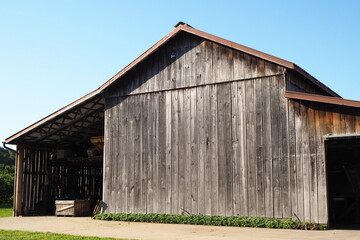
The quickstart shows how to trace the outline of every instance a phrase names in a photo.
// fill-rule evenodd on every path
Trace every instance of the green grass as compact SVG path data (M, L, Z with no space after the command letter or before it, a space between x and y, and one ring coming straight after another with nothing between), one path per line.
M108 238L90 237L78 236L61 234L47 233L34 232L18 231L0 230L0 240L40 240L44 239L49 240L114 240L117 238ZM121 239L124 240L126 239Z
M11 217L13 215L13 211L12 206L11 204L1 204L0 207L0 217Z

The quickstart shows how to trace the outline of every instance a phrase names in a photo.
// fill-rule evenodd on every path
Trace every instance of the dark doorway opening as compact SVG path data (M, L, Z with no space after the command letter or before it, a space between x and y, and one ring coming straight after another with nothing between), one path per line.
M326 154L327 164L328 184L329 206L329 222L331 228L360 228L360 136L347 136L337 137L333 136L326 139Z

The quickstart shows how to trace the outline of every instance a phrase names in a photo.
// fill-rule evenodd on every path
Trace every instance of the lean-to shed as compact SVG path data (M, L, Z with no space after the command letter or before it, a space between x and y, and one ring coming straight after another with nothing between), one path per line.
M359 212L359 199L360 123L360 102L344 99L295 64L195 29L184 23L179 23L175 29L96 90L6 139L5 144L17 144L15 215L38 213L53 213L54 201L57 197L88 198L94 202L101 198L107 205L106 212L166 213L180 214L184 211L209 215L230 215L287 218L294 218L322 223L358 223L360 219Z

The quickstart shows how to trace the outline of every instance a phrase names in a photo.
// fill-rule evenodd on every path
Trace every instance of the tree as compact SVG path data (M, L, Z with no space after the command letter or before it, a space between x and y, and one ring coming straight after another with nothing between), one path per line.
M0 164L10 165L14 165L15 160L15 156L14 152L13 152L9 150L3 149L5 148L0 147Z
M14 152L5 149L1 147L0 148L0 204L5 203L11 203L12 201L13 195L14 173L15 169L14 168L15 156Z
M12 201L13 192L14 174L14 166L2 164L0 164L0 204L5 203L11 203Z

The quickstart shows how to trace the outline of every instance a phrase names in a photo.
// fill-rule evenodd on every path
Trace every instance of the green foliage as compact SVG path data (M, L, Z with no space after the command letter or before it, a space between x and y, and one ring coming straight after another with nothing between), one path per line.
M1 147L0 148L0 164L10 165L14 165L15 160L15 156L14 152L7 150Z
M18 231L0 230L0 240L24 240L22 239L31 240L37 240L41 239L52 240L115 240L115 238L107 238L93 237L77 236L62 234L46 233L34 232ZM121 239L124 240L126 239Z
M14 172L14 168L15 156L14 152L5 149L1 147L0 148L0 204L5 203L11 203L12 201L13 192Z
M281 219L271 218L251 217L227 216L209 216L194 214L186 215L164 214L158 214L152 213L148 214L134 213L109 213L107 214L99 214L94 216L94 218L99 220L118 221L141 222L163 223L180 224L206 225L223 226L253 227L266 228L296 229L313 230L325 230L326 226L321 224L304 222L295 221L291 219Z
M7 203L11 203L12 201L13 194L14 174L14 166L0 164L0 204Z

